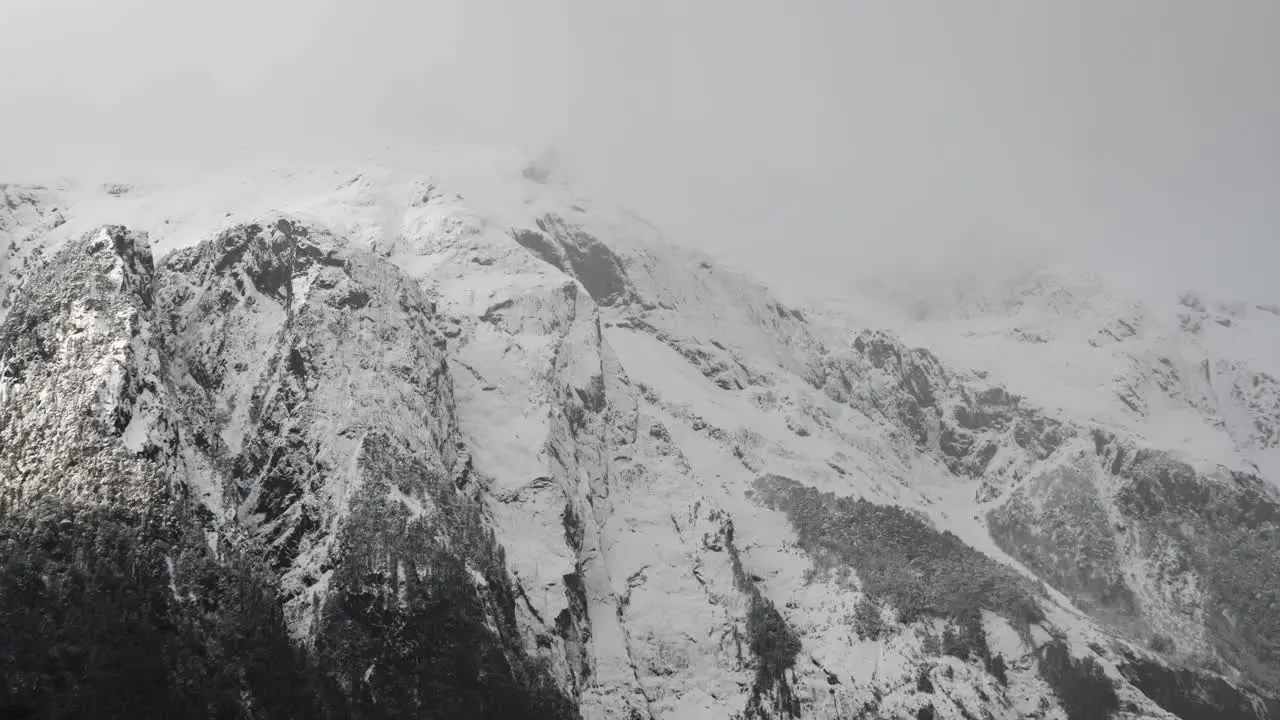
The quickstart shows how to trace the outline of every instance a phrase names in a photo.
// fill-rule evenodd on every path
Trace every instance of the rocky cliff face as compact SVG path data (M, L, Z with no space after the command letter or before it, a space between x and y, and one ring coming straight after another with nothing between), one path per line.
M181 188L138 189L97 198L10 187L0 291L13 300L0 329L0 531L11 549L0 568L0 704L40 716L571 718L1279 718L1277 490L1255 458L1275 444L1267 371L1240 358L1210 364L1207 378L1128 350L1127 397L1147 418L1176 402L1234 441L1241 467L1216 467L1132 423L1088 419L1015 385L881 330L832 333L754 284L664 240L648 225L516 174L494 201L462 199L441 181L363 175L321 191L303 182L252 217L192 221ZM1109 353L1147 330L1128 314L1106 320L1114 342L1089 346ZM98 227L110 215L128 225Z

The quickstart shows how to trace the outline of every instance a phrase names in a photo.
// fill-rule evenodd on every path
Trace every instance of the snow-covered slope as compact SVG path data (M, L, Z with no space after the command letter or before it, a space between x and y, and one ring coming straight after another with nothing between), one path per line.
M1153 296L1091 280L1077 281L1049 272L1021 279L1004 291L965 298L901 328L908 342L928 346L952 367L984 371L1041 406L1081 422L1093 423L1138 435L1153 445L1177 451L1191 463L1205 467L1223 465L1256 473L1274 461L1273 449L1280 443L1276 381L1280 373L1280 317L1274 304L1230 298L1206 299L1191 290L1177 297Z
M142 463L217 561L268 577L283 629L301 648L325 713L342 716L665 718L1280 717L1280 624L1280 498L1270 466L1280 412L1266 341L1280 337L1280 319L1266 308L1205 308L1189 297L1172 318L1095 293L1044 285L1018 302L920 322L894 333L850 326L779 304L763 287L667 240L640 218L576 197L570 189L518 166L432 175L372 168L349 174L308 172L106 187L8 188L0 296L16 298L0 336L0 428L5 434L6 521L35 512L13 488L53 482L49 445L16 441L19 428L65 425L85 402L42 387L119 386L107 368L117 345L146 360L129 421L89 429L98 452ZM105 222L130 227L131 244L159 254L136 324L88 323L107 339L49 365L49 347L79 347L85 309L49 302L50 287L77 293L76 269ZM239 677L244 702L270 708L262 685L248 672ZM39 704L43 695L9 686L11 697ZM184 586L183 566L170 564L170 583Z

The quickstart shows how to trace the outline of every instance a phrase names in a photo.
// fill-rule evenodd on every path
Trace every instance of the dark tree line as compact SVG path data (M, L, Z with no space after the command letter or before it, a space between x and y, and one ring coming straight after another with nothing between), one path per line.
M445 528L391 510L377 493L360 500L343 536L344 549L311 653L296 646L287 635L277 583L262 553L240 553L214 560L196 520L173 513L144 514L124 509L74 510L49 506L0 516L0 716L46 718L360 719L364 718L507 719L553 720L576 717L576 707L554 684L540 660L528 657L517 640L513 591L503 569L503 555L472 502L447 504ZM486 590L479 593L470 572L482 573Z
M325 717L318 703L318 678L308 674L305 660L289 641L275 597L249 563L214 564L198 537L183 534L172 517L148 516L124 509L73 510L56 507L25 515L9 512L0 518L0 697L0 707L12 715L48 718L138 717L253 718Z

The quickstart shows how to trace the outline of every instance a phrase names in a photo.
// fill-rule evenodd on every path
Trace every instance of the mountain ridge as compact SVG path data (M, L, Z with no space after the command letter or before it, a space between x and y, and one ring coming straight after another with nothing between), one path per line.
M195 242L161 240L147 331L103 330L147 361L140 380L105 385L116 419L92 431L112 453L183 466L159 471L186 533L205 536L215 565L243 554L281 627L309 660L290 660L334 717L433 712L442 717L507 717L524 705L552 717L626 718L765 717L1164 717L1277 717L1270 629L1253 639L1231 631L1233 618L1271 614L1265 583L1212 562L1214 549L1273 573L1266 549L1280 504L1260 466L1205 472L1150 444L1142 431L1051 412L987 370L948 369L946 357L881 331L830 332L704 256L674 247L644 222L600 208L541 178L516 177L500 202L478 210L441 180L364 174L331 184L325 194L273 192L246 216L216 217L216 202L194 220L141 189L113 185L83 204L11 188L2 289L17 300L3 323L3 414L27 397L32 312L54 343L75 339L77 312L39 299L53 287L80 287L70 271L98 237L141 239L125 229L84 230L114 213L161 237L166 227ZM90 348L72 353L49 379L116 377L94 369L112 354ZM1002 577L1027 586L1036 611L1000 616ZM967 574L991 580L964 595L908 606L913 593L952 587ZM27 482L50 451L19 448L8 480ZM1144 403L1183 387L1144 361ZM1240 405L1269 444L1267 393ZM464 688L503 687L511 700L487 705ZM40 422L63 422L75 410L32 410ZM927 583L892 571L894 553Z

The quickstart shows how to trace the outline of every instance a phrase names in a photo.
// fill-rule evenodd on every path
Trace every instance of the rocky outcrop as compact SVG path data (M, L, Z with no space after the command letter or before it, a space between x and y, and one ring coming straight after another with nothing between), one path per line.
M321 716L325 683L315 680L287 637L269 573L251 556L206 545L201 511L186 500L182 432L171 411L154 305L156 277L146 238L119 227L105 227L68 246L32 281L0 329L0 375L5 386L0 407L0 536L8 550L0 567L0 706L10 716L53 717L235 715L248 710L261 717Z
M171 461L176 449L176 430L164 412L165 397L154 316L155 269L146 239L119 227L107 227L88 235L59 254L59 267L41 272L0 328L0 430L5 438L0 463L6 497L13 507L54 503L67 506L144 508L163 501L170 489L164 470L148 460Z
M0 322L13 306L27 278L35 273L48 258L49 253L42 241L48 232L61 226L67 221L66 213L59 207L60 201L56 192L44 186L0 184Z
M1006 503L990 512L992 535L1003 548L1074 599L1083 609L1155 650L1203 668L1227 672L1269 690L1276 687L1273 626L1271 622L1277 574L1275 547L1270 547L1280 513L1275 491L1257 478L1238 473L1203 474L1166 453L1138 448L1100 432L1095 434L1096 452L1083 455L1057 470L1038 475L1016 489ZM1238 623L1245 617L1252 618L1247 632Z
M1041 410L1002 386L974 377L962 377L946 369L932 353L922 348L910 348L891 335L881 331L862 331L852 340L849 351L816 356L806 371L806 381L832 399L881 418L902 431L917 450L933 455L955 474L980 481L979 498L991 499L1010 483L1024 477L1031 468L1048 459L1079 430L1045 414Z
M130 712L170 714L194 702L253 707L282 716L381 716L387 709L443 717L571 717L577 714L542 663L526 655L516 627L514 592L479 499L454 470L459 460L450 384L428 300L392 268L287 219L233 228L207 244L173 257L156 273L144 238L113 226L68 246L36 281L0 331L5 380L5 531L10 539L43 536L52 521L77 531L9 563L6 588L18 593L41 566L67 583L88 583L142 606L102 635L87 635L39 679L54 683L61 673L86 675L60 698L10 672L6 692L14 706L68 713L113 677L99 660L121 655L125 675L113 692ZM55 584L8 604L16 633L36 631L34 599L51 598L48 614L71 602L89 622L112 610L106 601ZM218 654L173 662L202 639L215 645L230 631L258 638L250 646L228 646L230 665L207 670L229 684L204 686L200 668ZM189 634L156 638L153 657L134 657L139 648L105 648L111 633L174 626ZM132 543L143 566L121 586L113 574ZM41 641L29 639L13 646L11 672L30 662ZM207 584L228 573L241 578L228 590ZM98 536L77 534L90 518L97 518Z
M599 305L611 305L625 301L633 295L625 269L619 257L601 241L555 214L548 214L536 220L537 230L527 229L512 230L515 241L549 264L577 279Z

